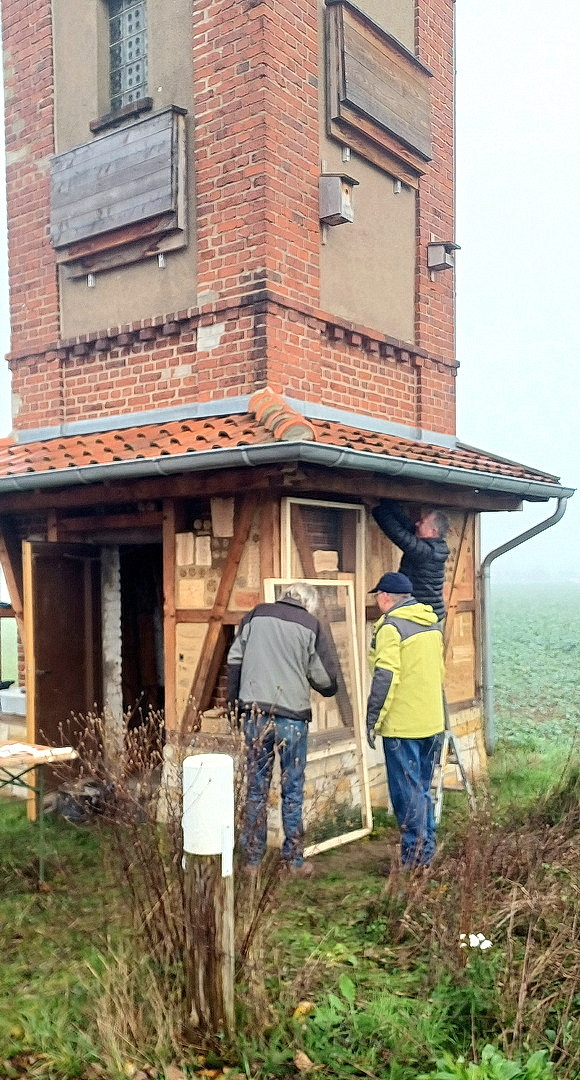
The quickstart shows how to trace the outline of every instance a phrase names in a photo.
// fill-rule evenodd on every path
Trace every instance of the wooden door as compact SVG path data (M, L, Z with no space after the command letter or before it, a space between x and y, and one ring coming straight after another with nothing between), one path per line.
M71 723L71 714L77 717L102 706L100 607L100 549L86 545L25 541L23 548L24 605L26 640L27 737L30 742L66 745L74 741L75 723Z

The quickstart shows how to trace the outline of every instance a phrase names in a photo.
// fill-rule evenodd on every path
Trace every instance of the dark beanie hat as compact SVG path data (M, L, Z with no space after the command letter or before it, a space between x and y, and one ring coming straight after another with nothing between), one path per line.
M391 594L412 594L413 590L413 584L407 576L399 572L390 572L383 575L375 587L368 592L372 593L383 592Z

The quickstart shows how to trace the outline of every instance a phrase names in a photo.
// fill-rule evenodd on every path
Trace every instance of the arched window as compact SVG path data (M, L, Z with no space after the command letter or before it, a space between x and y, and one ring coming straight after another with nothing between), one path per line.
M111 111L116 111L146 96L147 90L147 39L146 0L109 0L110 84Z

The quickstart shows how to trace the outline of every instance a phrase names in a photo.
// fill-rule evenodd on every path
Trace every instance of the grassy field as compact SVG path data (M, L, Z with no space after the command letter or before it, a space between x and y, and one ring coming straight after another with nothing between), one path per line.
M495 697L500 744L542 749L557 748L577 736L579 715L580 651L580 583L568 584L496 586L492 592L492 627L494 658Z
M273 867L254 896L237 877L238 927L260 912L259 933L238 974L237 1039L186 1042L180 1029L182 981L178 950L167 968L143 947L140 861L148 872L160 857L171 882L180 862L167 833L152 828L148 839L142 822L118 832L48 819L47 891L37 891L36 834L19 805L0 804L0 1080L132 1080L181 1080L192 1077L262 1080L309 1075L332 1080L575 1080L580 1076L580 884L577 865L580 836L580 777L576 750L580 588L571 590L503 589L494 595L496 701L500 741L478 815L469 818L464 795L446 795L437 859L429 875L379 877L378 866L396 857L398 838L391 819L379 813L372 837L316 858L316 879L301 883L280 880ZM484 951L459 935L480 933L492 944ZM122 846L125 860L115 861Z
M17 652L16 629L15 620L11 619L2 619L0 622L0 681L11 680L15 681L17 677Z

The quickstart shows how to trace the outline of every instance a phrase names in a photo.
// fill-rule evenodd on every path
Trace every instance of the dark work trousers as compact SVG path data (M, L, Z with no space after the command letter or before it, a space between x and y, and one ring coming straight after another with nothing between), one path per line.
M258 865L264 854L267 837L267 805L276 747L279 753L281 774L281 805L284 836L282 859L291 866L301 866L303 862L303 831L302 808L307 746L308 724L302 721L280 716L247 716L244 725L247 759L247 792L245 822L241 845L248 865Z
M383 737L383 741L389 792L394 813L401 832L401 863L407 868L429 865L435 852L436 834L433 802L430 791L434 770L442 740L442 733L424 738L412 739Z

